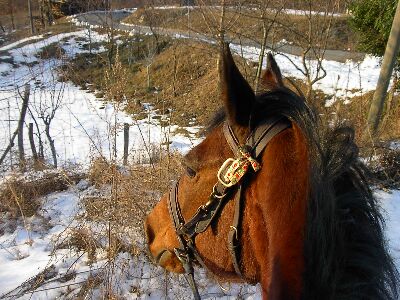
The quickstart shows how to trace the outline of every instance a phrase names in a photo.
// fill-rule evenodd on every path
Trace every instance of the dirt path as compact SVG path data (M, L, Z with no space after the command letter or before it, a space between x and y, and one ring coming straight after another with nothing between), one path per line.
M130 14L130 12L120 11L110 13L100 12L92 12L80 15L76 17L79 21L88 23L97 26L101 26L113 24L113 28L125 31L130 31L135 30L143 34L147 34L151 33L150 27L121 23L122 20ZM202 34L174 29L160 28L154 29L158 34L168 36L174 38L188 38L208 42L214 42L213 39ZM333 50L327 49L324 56L326 60L341 62L345 62L346 60L361 61L365 57L365 53L345 51L341 50ZM291 45L282 45L278 47L274 46L274 51L299 56L302 54L302 49L299 47ZM242 39L241 43L244 46L260 47L257 43L248 39ZM237 44L241 41L233 39L230 42ZM273 45L268 45L269 50L273 48Z

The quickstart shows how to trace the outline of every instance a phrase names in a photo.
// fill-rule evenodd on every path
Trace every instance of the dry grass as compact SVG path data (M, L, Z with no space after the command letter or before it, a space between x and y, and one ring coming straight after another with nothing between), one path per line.
M77 218L78 226L68 229L67 235L57 243L56 249L74 249L80 253L87 253L90 264L95 262L98 257L98 251L105 253L108 260L113 260L121 253L128 253L135 258L145 250L135 243L143 233L143 221L145 217L162 195L169 189L171 180L176 179L181 170L179 154L164 155L155 165L131 165L123 168L102 159L97 159L93 161L89 171L89 179L94 186L82 194L81 201L85 213Z
M188 126L190 121L195 118L197 124L204 125L221 105L219 94L219 77L217 69L218 50L211 45L195 42L189 42L176 41L164 51L155 57L150 69L150 73L152 85L156 88L157 94L148 91L147 84L147 71L145 66L140 67L138 71L134 74L132 79L136 86L136 92L135 97L141 102L146 103L151 103L163 113L167 108L172 109L173 113L171 123L184 126ZM251 81L255 73L252 63L248 64L242 58L236 57L240 69L246 74Z
M143 57L146 47L152 43L147 39L140 44L139 50L135 50L134 56L135 60L132 64L128 59L132 54L129 44L119 46L119 56L127 74L124 80L126 87L124 93L128 101L125 109L128 113L135 114L137 118L144 118L148 116L143 113L142 103L150 103L161 115L172 111L172 118L171 123L184 126L193 125L192 118L196 118L195 125L204 125L220 105L218 82L217 62L218 50L211 45L196 42L168 41L161 53L155 56L149 69L151 86L148 88L146 62ZM107 67L105 54L99 55L84 54L77 57L64 71L64 78L70 80L79 85L101 91L102 96L106 94L106 89L104 78ZM238 57L237 62L251 81L255 73L254 64L246 62Z
M374 173L376 181L377 179L377 184L381 186L393 189L393 188L400 189L400 149L380 148L378 151L378 159L375 163L376 167Z
M101 285L104 280L103 276L105 276L103 274L100 274L96 275L90 275L89 277L81 287L79 291L75 297L75 299L86 299L90 298L90 295L93 290Z
M129 227L134 228L142 228L141 222L154 204L170 187L171 180L175 180L182 169L180 165L180 154L175 153L163 156L153 165L130 165L126 167L119 167L112 163L108 162L101 158L93 161L89 171L89 180L96 186L96 190L84 196L82 201L85 208L87 219L91 221L111 222L115 225L127 226L126 220L129 219Z
M83 283L75 296L79 299L85 299L94 294L98 294L107 299L121 299L117 291L113 289L114 282L118 284L119 276L124 276L123 269L129 267L123 257L129 254L129 260L142 260L147 251L142 244L143 236L143 221L146 215L160 198L170 187L171 180L175 179L182 170L180 163L181 155L176 153L163 153L153 165L129 165L125 167L120 167L113 163L101 158L93 160L90 168L88 177L93 186L82 192L81 203L84 213L78 216L74 225L66 230L66 235L60 236L60 240L56 245L56 249L72 249L77 252L78 258L87 255L87 262L90 266L101 261L101 267L89 275L88 279Z
M58 42L54 42L56 43L52 43L44 47L38 52L36 56L41 59L48 59L52 58L56 59L60 59L64 56L65 52L65 51L60 45Z
M74 228L70 229L66 237L61 243L57 244L56 249L74 249L77 251L83 251L88 254L88 258L89 262L96 262L96 251L100 246L99 242L96 240L95 235L90 229L82 227Z
M370 137L367 133L367 118L373 95L373 90L361 96L357 96L350 99L348 104L344 104L342 100L336 102L328 111L328 113L333 113L337 114L336 119L339 120L343 120L351 124L355 130L357 143L363 147L369 148L373 145ZM384 141L398 140L400 137L400 95L395 95L391 101L387 101L387 105L389 103L390 107L385 107L385 111L383 113L384 118L379 129L379 140Z
M4 181L3 182L0 187L0 212L8 212L14 218L20 215L27 217L34 215L39 206L37 198L51 193L57 191L61 191L67 189L72 184L83 178L83 174L68 174L61 171L45 171L47 172L40 173L42 176L30 178L29 176L20 177L14 176Z

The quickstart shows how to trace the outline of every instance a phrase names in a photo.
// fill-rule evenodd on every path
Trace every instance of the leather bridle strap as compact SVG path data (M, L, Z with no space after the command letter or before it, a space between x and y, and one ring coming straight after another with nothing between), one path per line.
M272 138L284 130L291 126L291 122L285 118L279 117L266 119L266 122L257 127L249 136L246 141L246 145L251 149L251 153L255 156L252 157L258 158ZM235 208L233 221L228 234L228 249L230 253L235 272L242 277L240 265L240 245L239 241L242 205L242 190L243 190L241 181L235 196ZM240 145L230 125L226 122L224 125L224 135L234 154L239 150Z
M180 180L176 181L171 190L169 199L168 204L168 208L174 224L174 228L176 229L178 240L180 244L180 248L174 248L175 254L181 263L185 271L185 278L187 279L188 283L192 290L195 300L201 300L201 298L194 280L194 272L191 252L194 249L188 244L194 242L191 240L187 240L180 234L178 234L178 229L184 225L185 223L184 219L180 210L179 204L177 200L177 196L179 183Z
M234 185L227 185L219 180L214 186L206 204L200 206L196 212L188 222L186 222L181 212L178 200L178 192L179 180L175 183L171 190L168 202L168 207L181 248L174 249L176 255L182 264L185 271L188 282L191 287L196 300L200 300L200 296L196 285L194 279L193 261L196 261L206 268L204 263L197 251L195 244L195 237L206 230L222 208L226 199L230 199L232 194L237 190L235 197L235 210L233 219L233 223L228 234L228 248L232 258L232 262L236 273L241 277L239 253L240 222L242 207L242 187L243 179ZM223 130L226 139L234 155L242 159L244 150L248 149L250 154L246 154L245 158L251 160L255 163L254 159L258 158L269 142L272 138L282 131L291 126L291 122L283 117L271 117L251 132L246 141L245 145L241 146L232 129L226 121Z
M240 266L240 247L239 241L241 217L242 205L242 184L240 184L236 193L235 198L235 210L232 224L228 233L228 248L236 274L237 274L242 278L242 274Z
M253 157L258 158L261 153L265 148L271 139L276 135L285 129L291 126L291 122L285 118L281 116L277 117L272 117L265 120L265 122L257 126L249 135L246 140L245 145L251 149L251 153ZM239 148L240 144L233 131L232 127L226 121L224 124L224 135L234 155L236 155Z

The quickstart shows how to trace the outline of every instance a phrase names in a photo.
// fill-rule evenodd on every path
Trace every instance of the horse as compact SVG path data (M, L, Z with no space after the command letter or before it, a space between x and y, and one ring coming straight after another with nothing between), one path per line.
M353 129L348 125L323 126L319 116L303 96L287 87L277 63L270 53L267 58L267 68L262 77L262 92L255 93L240 72L234 61L229 45L225 44L221 49L219 67L222 108L205 131L205 139L182 158L185 171L169 194L164 195L145 219L145 230L150 253L156 264L171 272L192 274L192 263L200 264L220 280L260 284L263 299L398 299L399 274L389 254L383 231L384 221L368 182L369 173L359 158ZM263 141L262 149L254 150L259 144L249 148L249 142L260 129Z

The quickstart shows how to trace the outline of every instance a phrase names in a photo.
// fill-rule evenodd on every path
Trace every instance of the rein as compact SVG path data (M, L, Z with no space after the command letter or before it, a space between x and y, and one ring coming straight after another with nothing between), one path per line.
M227 142L236 158L228 158L223 164L219 170L217 175L218 181L214 186L207 202L199 207L190 220L186 222L181 212L178 200L178 196L179 180L175 183L171 190L168 202L168 207L180 245L180 247L174 249L175 254L183 266L189 284L193 292L195 300L201 300L194 278L193 262L197 262L205 268L206 267L195 246L195 237L206 230L222 208L224 203L230 200L235 192L235 210L232 223L228 235L228 249L230 253L235 271L239 276L243 278L240 268L240 254L239 233L242 207L242 179L251 168L256 173L261 167L257 160L272 138L287 128L291 127L291 121L279 115L279 117L272 117L267 119L249 134L244 145L240 144L230 125L225 120L223 131Z

